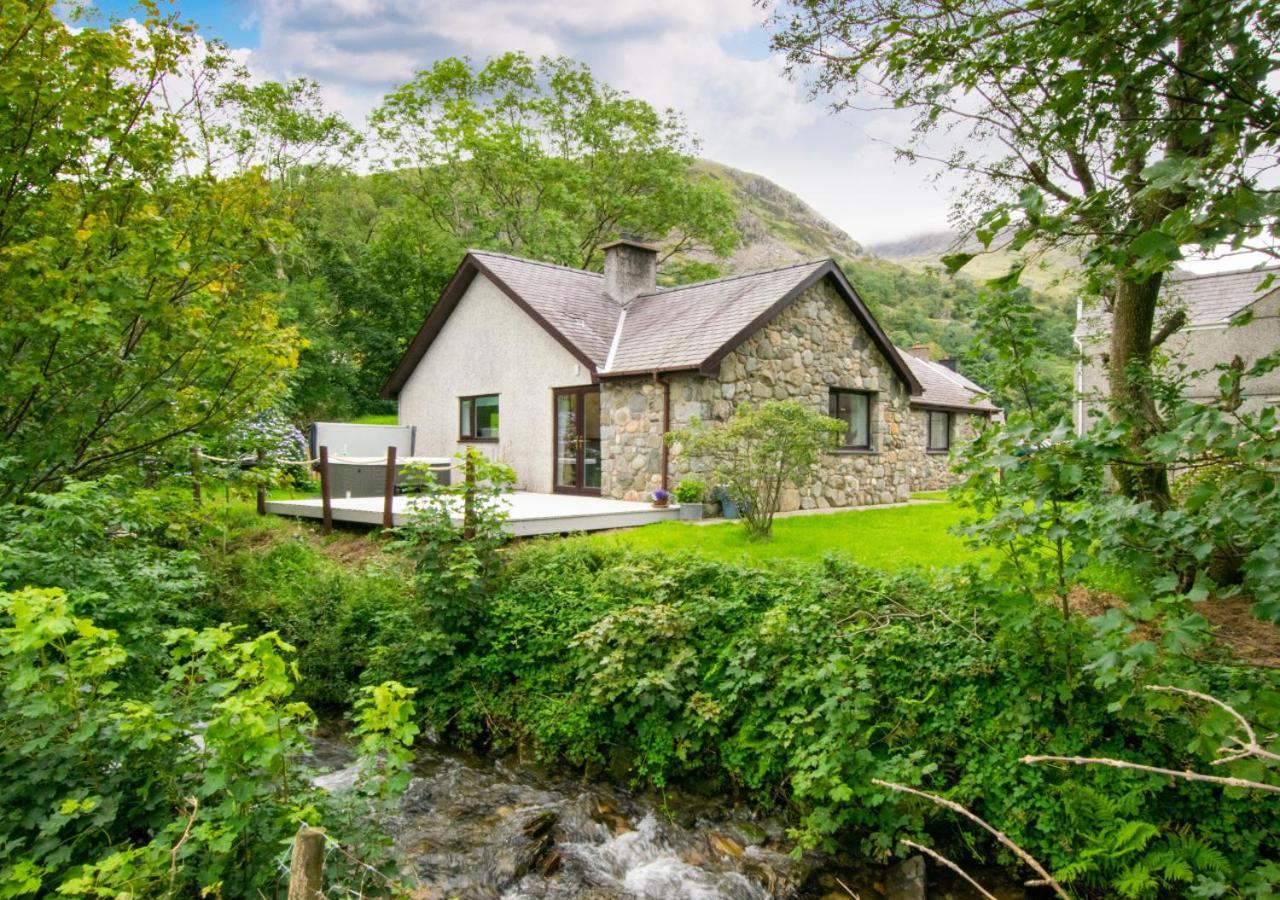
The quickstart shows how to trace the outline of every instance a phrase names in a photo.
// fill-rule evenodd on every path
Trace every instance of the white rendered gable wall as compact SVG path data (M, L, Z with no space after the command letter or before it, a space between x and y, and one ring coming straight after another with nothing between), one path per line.
M417 455L451 456L467 445L459 441L459 396L499 394L499 442L472 444L487 457L504 462L515 470L519 489L549 493L552 488L552 388L590 384L590 372L534 320L482 274L478 273L399 394L399 424L417 426Z

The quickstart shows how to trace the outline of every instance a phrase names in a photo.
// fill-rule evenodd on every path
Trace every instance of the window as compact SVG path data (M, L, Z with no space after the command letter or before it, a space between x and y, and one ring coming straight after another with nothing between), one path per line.
M871 449L871 394L847 390L832 389L830 393L829 412L830 416L843 422L846 426L841 446L845 449Z
M460 397L460 441L498 441L499 405L498 394Z
M926 411L927 439L927 450L932 451L945 451L949 450L951 435L951 413L942 411L931 411Z

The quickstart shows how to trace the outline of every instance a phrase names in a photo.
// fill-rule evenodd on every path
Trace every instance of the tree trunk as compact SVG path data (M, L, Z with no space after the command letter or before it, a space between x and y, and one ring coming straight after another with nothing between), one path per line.
M1155 274L1142 281L1123 276L1118 282L1114 301L1109 366L1111 414L1114 420L1129 420L1132 424L1127 440L1131 460L1140 464L1116 464L1113 473L1122 492L1131 498L1148 501L1160 511L1172 507L1167 468L1163 464L1149 460L1141 444L1161 430L1161 420L1152 389L1152 335L1158 297L1163 275Z

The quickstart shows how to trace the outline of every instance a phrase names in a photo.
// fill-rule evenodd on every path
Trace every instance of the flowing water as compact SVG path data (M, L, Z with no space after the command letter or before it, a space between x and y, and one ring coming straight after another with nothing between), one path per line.
M493 761L448 751L419 747L415 777L392 818L383 822L406 866L406 881L423 886L414 897L471 900L634 900L768 900L772 898L849 898L849 890L864 898L912 898L924 895L900 883L903 873L887 868L838 866L827 857L792 858L782 823L728 802L684 793L632 794L611 785L507 761ZM343 743L320 740L316 747L316 761L336 770L316 781L332 791L348 788L355 780L349 750ZM977 896L931 884L930 898Z

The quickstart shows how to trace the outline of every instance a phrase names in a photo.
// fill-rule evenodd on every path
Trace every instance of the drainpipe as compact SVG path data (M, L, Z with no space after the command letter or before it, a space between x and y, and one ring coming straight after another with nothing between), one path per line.
M662 386L662 436L661 459L661 489L669 492L669 447L666 438L670 428L670 382L666 376L659 377L655 370L654 375L655 382L660 382Z

